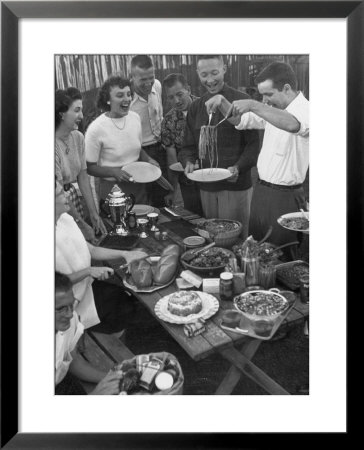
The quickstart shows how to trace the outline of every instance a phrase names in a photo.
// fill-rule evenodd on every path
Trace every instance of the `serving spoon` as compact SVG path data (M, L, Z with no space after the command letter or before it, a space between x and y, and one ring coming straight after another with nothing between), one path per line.
M183 260L184 261L188 263L188 262L192 261L195 257L197 255L206 250L215 246L215 242L213 242L201 248L197 249L191 250L189 254L184 255Z

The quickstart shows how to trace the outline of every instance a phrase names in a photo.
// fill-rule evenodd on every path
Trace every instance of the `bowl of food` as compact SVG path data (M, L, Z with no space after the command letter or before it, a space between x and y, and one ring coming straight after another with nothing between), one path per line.
M289 308L289 302L284 296L280 294L278 288L273 291L259 290L245 292L235 297L233 302L235 307L244 317L245 321L247 320L256 334L263 336L269 336L271 333L276 322Z
M309 212L301 213L303 212L294 212L296 213L291 213L280 216L277 221L282 227L292 231L303 232L301 233L309 234Z
M233 245L238 239L242 231L242 223L238 221L234 220L222 219L210 219L202 221L198 224L198 228L208 233L211 239L213 239L216 245L220 247L229 247Z
M299 289L300 283L299 281L301 277L305 275L309 275L309 264L302 260L297 260L289 262L276 265L276 274L278 281L293 290Z
M227 249L219 247L212 247L198 254L192 259L187 262L183 259L187 256L187 259L189 259L191 254L192 256L195 249L189 250L182 254L181 258L181 262L184 268L196 273L201 276L217 276L223 271L225 267L229 262L229 258L235 257L233 252Z

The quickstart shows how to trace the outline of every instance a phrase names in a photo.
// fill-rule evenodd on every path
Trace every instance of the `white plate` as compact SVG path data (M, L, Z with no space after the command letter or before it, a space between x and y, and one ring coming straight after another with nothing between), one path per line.
M187 174L188 178L194 181L201 182L215 182L227 179L232 176L231 172L227 169L220 168L216 168L210 169L206 168L204 169L198 169L191 173Z
M136 216L141 216L146 215L154 211L154 209L153 207L149 205L137 204L136 206L135 204L131 211L135 213Z
M309 228L305 230L302 230L288 227L282 224L282 219L289 218L303 218L305 217L303 213L301 212L297 212L293 213L289 213L281 216L277 219L277 221L282 227L291 231L300 232L304 233L305 234L309 234ZM307 217L309 218L309 212L306 212Z
M156 181L161 175L161 169L149 163L145 162L138 161L125 165L122 169L129 173L133 178L135 182L144 183Z
M166 322L177 324L186 324L195 322L199 318L207 319L214 315L219 309L219 303L216 297L204 292L196 291L189 291L194 292L201 298L202 302L202 309L199 313L190 315L185 317L178 316L171 313L168 309L168 300L174 294L170 294L160 299L156 304L154 309L157 317Z
M172 164L169 167L171 170L179 172L183 172L184 170L182 164L179 162L176 163Z
M124 286L128 288L134 292L139 293L151 293L158 290L162 289L168 286L174 282L175 280L175 275L167 284L161 285L153 285L149 287L141 288L137 288L134 284L130 284L127 280L131 281L131 277L128 277L124 279Z

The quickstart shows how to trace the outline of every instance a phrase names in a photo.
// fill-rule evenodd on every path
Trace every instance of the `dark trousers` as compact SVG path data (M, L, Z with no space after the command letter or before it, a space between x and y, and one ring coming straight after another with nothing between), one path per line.
M137 306L137 301L134 296L129 295L118 286L103 281L95 280L93 281L92 286L97 312L101 322L93 327L89 328L90 331L100 332L109 334L118 332L128 327L128 325L134 318Z
M188 179L184 174L180 174L179 178L179 182L184 205L185 209L201 216L203 216L203 214L201 202L200 191L197 185L194 181Z
M156 143L148 146L142 147L150 157L155 160L159 163L162 174L163 177L167 178L167 165L166 152L160 143ZM150 204L155 207L160 208L165 206L165 202L164 197L168 194L168 190L163 189L162 187L155 182L148 184L146 184L146 188L149 195L150 200Z
M268 241L277 245L282 245L297 240L297 233L284 228L277 223L277 220L281 215L294 212L298 212L300 208L304 208L305 200L304 191L302 187L290 190L279 190L263 185L258 182L254 188L250 211L249 234L256 240L262 239L272 224L273 231Z

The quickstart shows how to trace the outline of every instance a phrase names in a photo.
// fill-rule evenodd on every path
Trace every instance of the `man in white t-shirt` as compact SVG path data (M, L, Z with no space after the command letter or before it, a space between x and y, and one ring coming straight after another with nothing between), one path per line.
M273 225L273 231L268 241L278 245L294 241L296 237L296 233L285 229L277 224L277 218L284 214L298 211L306 205L303 185L309 165L309 102L297 88L297 79L295 73L288 64L281 62L274 62L267 66L256 78L258 89L263 98L263 103L251 99L234 101L231 105L224 97L216 96L205 103L208 113L218 108L224 114L232 114L229 121L235 124L237 129L265 129L262 147L258 158L257 165L259 179L254 189L249 226L249 233L257 240L262 239L269 227Z
M84 327L80 322L75 309L77 302L73 294L71 281L66 275L56 272L55 278L55 375L56 395L81 395L86 393L78 380L82 380L92 383L97 383L95 388L89 395L115 395L119 394L120 379L122 378L122 372L114 371L109 373L92 366L77 353L76 345L83 333Z
M161 145L161 126L163 118L162 89L160 81L155 79L155 72L152 59L147 55L135 55L131 61L131 77L134 94L130 107L131 111L135 112L140 116L142 132L142 147L150 157L154 159L159 163L163 176L167 176L167 170L166 155ZM152 190L152 206L161 207L165 206L165 202L164 197L169 193L154 182Z

